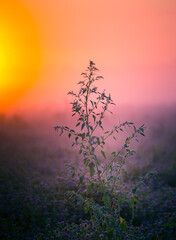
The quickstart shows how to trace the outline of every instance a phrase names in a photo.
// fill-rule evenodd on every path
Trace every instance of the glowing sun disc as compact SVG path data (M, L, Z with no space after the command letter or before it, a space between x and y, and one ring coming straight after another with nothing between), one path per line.
M2 1L0 0L0 112L4 111L14 102L36 81L38 74L40 63L40 46L38 36L38 32L36 24L33 18L28 11L19 1L15 0L8 0Z

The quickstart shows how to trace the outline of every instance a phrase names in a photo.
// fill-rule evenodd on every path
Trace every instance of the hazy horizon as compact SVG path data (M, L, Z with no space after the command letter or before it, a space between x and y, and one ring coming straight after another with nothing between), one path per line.
M90 60L95 62L100 74L104 77L98 84L101 89L105 89L110 93L117 104L144 105L157 105L164 104L168 105L176 103L176 30L175 26L176 18L176 2L172 0L127 1L112 0L108 1L80 0L71 1L53 0L49 1L37 0L8 0L0 2L0 24L2 30L0 34L2 42L0 46L0 52L1 56L0 65L0 112L13 112L49 109L54 105L61 110L68 107L69 100L66 93L71 90L78 91L77 82L82 79L81 74L88 65Z

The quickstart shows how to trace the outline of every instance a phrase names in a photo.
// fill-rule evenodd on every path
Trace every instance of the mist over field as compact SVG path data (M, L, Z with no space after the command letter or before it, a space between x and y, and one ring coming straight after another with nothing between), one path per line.
M68 172L63 164L71 162L74 166L78 166L82 159L75 149L71 147L72 140L65 135L59 136L59 132L54 131L54 126L61 125L74 127L76 122L71 116L71 109L65 112L53 111L45 111L23 116L19 115L6 116L2 114L0 118L0 192L1 201L0 206L1 215L0 220L1 225L0 238L6 239L72 239L70 230L66 231L68 224L79 224L83 221L89 224L89 216L85 214L84 209L73 204L65 195L68 190L77 188L77 184L74 180L67 177ZM113 115L107 114L104 120L104 128L107 129L126 120L133 121L139 126L144 123L146 127L145 131L146 137L139 137L140 143L134 142L131 147L137 152L129 161L126 168L129 176L124 180L129 186L150 171L158 171L156 179L139 190L139 196L141 193L141 200L137 208L133 224L136 231L141 231L136 236L145 237L142 239L174 239L175 235L176 199L175 191L176 183L176 128L175 124L176 114L176 110L175 106L165 107L149 107L137 108L129 106L116 107ZM113 139L108 141L106 149L108 155L112 150L116 150L124 143L123 134L117 138L117 144ZM128 221L129 213L125 206L121 213L122 217ZM103 161L102 155L99 162ZM82 228L80 235L84 233ZM89 239L97 239L95 236ZM82 239L88 239L83 236ZM159 236L161 238L153 238Z
M59 136L60 132L53 131L55 126L68 126L74 129L77 122L77 117L71 117L71 105L68 110L62 112L50 110L28 114L24 116L18 115L6 116L2 114L0 117L0 131L1 151L8 156L9 150L5 151L6 147L16 152L21 151L21 162L24 154L29 154L35 158L35 153L39 153L43 159L42 161L50 161L54 160L61 170L64 166L64 161L74 160L79 158L78 154L75 149L71 147L72 139L71 137L70 140L66 134ZM158 106L154 107L150 106L146 107L136 107L128 105L118 106L112 107L113 114L107 113L105 116L103 126L106 131L113 128L114 125L118 125L126 120L133 122L138 126L145 124L145 137L140 137L140 143L134 141L132 145L137 152L135 159L141 160L134 164L134 168L137 166L150 165L150 168L162 168L166 166L170 169L174 161L175 155L171 156L176 144L176 125L175 127L176 110L176 106ZM105 147L108 152L115 150L124 144L124 137L130 133L128 128L125 133L118 134L117 141L110 139ZM162 155L160 159L155 160L157 152ZM101 134L100 130L97 134ZM168 155L170 159L166 159Z

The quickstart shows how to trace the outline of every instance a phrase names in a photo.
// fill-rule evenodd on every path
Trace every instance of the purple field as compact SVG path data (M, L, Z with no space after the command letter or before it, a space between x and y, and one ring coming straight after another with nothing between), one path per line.
M0 229L0 235L1 239L18 239L23 240L34 239L38 240L43 239L115 239L108 236L101 226L93 226L90 220L90 217L78 203L71 202L65 194L68 190L78 189L78 185L76 181L71 179L64 167L64 163L71 162L77 167L81 161L81 157L78 154L75 149L71 147L71 141L65 136L59 137L58 132L55 132L53 127L60 124L69 125L75 125L69 117L69 113L59 113L51 114L42 113L42 118L37 115L29 118L17 116L7 117L0 115ZM133 121L138 125L143 123L147 126L146 131L146 137L140 138L140 143L136 142L133 146L137 153L128 163L126 167L129 176L124 180L125 184L129 185L136 181L139 177L144 176L149 171L158 171L157 176L148 183L140 187L138 191L139 201L136 207L133 225L129 227L126 231L124 239L159 239L163 240L168 239L172 240L176 239L176 128L175 124L176 114L176 107L165 108L145 109L146 110L136 109L129 114L128 106L114 115L108 117L105 122L105 128L108 127L120 118L121 122L125 120ZM119 146L123 142L123 138L119 137L117 145L114 141L108 141L107 151ZM128 208L124 205L122 211L123 218L128 222L129 214Z

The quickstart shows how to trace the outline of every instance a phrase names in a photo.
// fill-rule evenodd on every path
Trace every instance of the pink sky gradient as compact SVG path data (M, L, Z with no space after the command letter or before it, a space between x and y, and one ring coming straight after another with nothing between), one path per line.
M80 74L87 66L90 60L94 61L104 77L99 87L110 92L116 103L140 105L147 104L152 105L176 103L176 0L129 0L125 1L113 0L37 0L19 0L28 10L35 20L38 30L40 42L41 54L41 61L38 78L35 82L7 111L20 111L37 108L47 108L51 106L55 106L59 109L63 110L69 102L67 95L68 90L77 90L76 84L81 78Z

